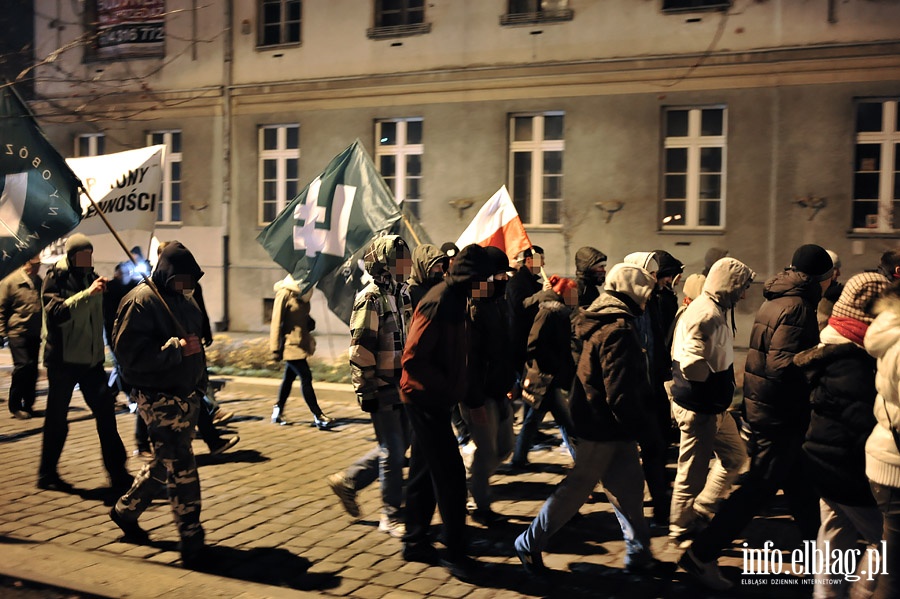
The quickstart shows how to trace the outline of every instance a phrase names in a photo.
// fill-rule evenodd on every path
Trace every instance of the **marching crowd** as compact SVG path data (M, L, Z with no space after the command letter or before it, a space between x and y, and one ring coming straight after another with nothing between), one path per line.
M734 584L717 569L717 558L781 489L803 539L843 550L885 543L885 567L880 577L819 575L832 583L815 585L815 597L899 597L900 505L900 251L886 251L876 268L841 281L838 255L812 243L796 249L787 268L762 284L763 301L752 326L741 397L735 401L734 310L757 278L753 269L716 247L707 252L705 271L686 277L679 302L683 263L666 251L634 252L607 270L607 255L592 247L581 248L575 255L576 279L543 275L543 250L536 245L517 254L514 265L497 247L419 245L413 252L399 235L377 237L365 254L366 285L356 296L350 323L350 377L361 409L370 415L377 445L327 482L351 517L359 517L358 492L378 480L383 504L379 530L403 541L403 559L443 565L459 578L473 578L480 563L469 556L467 517L489 528L505 521L492 507L491 478L507 459L510 473L534 469L528 458L546 414L551 413L574 464L527 528L511 542L526 571L546 576L542 555L550 541L601 485L623 531L627 572L660 576L676 566L654 558L649 541L654 532L667 532L670 544L684 551L676 564L709 588L725 591ZM93 273L91 240L76 233L65 243L66 254L40 280L36 258L0 283L0 337L7 340L14 362L8 409L18 419L33 415L42 318L46 329L44 356L49 386L38 481L39 489L72 490L56 471L67 433L67 410L76 384L94 415L105 467L118 498L109 515L132 542L148 542L138 517L165 486L179 531L184 565L201 564L206 548L200 517L200 486L191 440L198 424L214 454L238 442L218 437L204 401L208 387L204 349L212 340L198 284L203 273L190 251L177 241L165 243L152 273L147 264L141 283L122 289ZM296 378L316 426L325 430L335 423L318 406L307 359L315 350L308 295L290 276L276 285L270 349L286 368L271 422L284 425L286 401ZM104 324L120 380L138 409L138 446L149 460L134 478L128 471L104 368ZM441 513L443 553L436 550L431 524L436 509ZM667 475L667 448L678 446L674 483ZM644 485L651 496L652 516L644 518ZM513 425L522 407L518 437Z

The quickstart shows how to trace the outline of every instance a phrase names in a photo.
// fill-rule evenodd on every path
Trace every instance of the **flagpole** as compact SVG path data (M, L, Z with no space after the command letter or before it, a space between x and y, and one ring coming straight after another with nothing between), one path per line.
M109 221L91 196L88 190L82 185L81 190L88 199L91 205L112 234L131 262L136 266L138 264L136 259L129 250L119 235L114 229ZM169 307L155 284L146 273L140 273L143 279L148 285L154 294L161 303L174 322L179 337L186 338L188 334Z
M414 239L417 246L422 244L419 238L412 227L410 222L405 214L401 211L401 217L408 230Z

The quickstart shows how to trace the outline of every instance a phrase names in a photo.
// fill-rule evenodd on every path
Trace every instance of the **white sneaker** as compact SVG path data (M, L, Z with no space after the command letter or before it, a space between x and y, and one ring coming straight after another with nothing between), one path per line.
M705 563L700 561L694 554L691 548L688 548L678 561L678 565L699 582L710 589L718 591L723 591L732 588L733 583L724 577L721 572L716 561Z
M405 523L395 518L391 518L386 515L382 514L379 525L379 530L388 534L394 538L402 538L406 532Z

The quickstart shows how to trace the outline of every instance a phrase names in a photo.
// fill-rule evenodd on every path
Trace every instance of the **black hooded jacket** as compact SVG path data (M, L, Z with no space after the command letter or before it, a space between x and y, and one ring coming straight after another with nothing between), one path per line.
M600 294L599 286L602 286L604 280L598 280L589 272L591 268L597 264L602 263L607 261L607 256L602 252L592 247L585 246L579 249L575 254L576 280L578 287L578 306L583 307L590 306L593 302Z
M182 348L170 343L171 339L194 335L200 338L203 333L203 316L195 301L169 288L167 283L176 275L189 274L195 282L204 274L190 252L180 242L171 242L163 251L156 269L151 277L172 313L168 312L148 284L142 283L126 295L120 305L113 333L114 350L125 380L131 385L148 393L163 392L183 397L205 389L207 380L205 355L202 346L199 352L190 356L183 356Z

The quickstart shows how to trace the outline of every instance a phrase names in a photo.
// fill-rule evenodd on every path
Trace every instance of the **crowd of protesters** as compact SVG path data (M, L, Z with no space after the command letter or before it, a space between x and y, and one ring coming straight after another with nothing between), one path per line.
M508 542L530 575L547 575L542 556L550 541L601 485L621 527L628 573L659 576L676 568L655 558L649 545L653 533L667 534L669 545L683 551L677 565L706 586L723 592L734 584L717 569L717 558L781 489L802 539L844 551L883 543L885 566L879 577L818 574L815 597L861 596L897 597L900 526L900 251L886 251L877 267L839 282L841 262L835 253L813 243L796 248L786 268L762 284L763 301L750 331L742 397L735 398L735 308L757 281L755 270L717 247L707 252L703 273L689 275L677 299L684 263L663 250L633 252L608 269L604 252L587 246L575 253L575 279L543 274L543 250L535 245L511 259L498 248L419 245L413 252L400 236L376 238L365 254L366 285L356 296L350 321L350 376L361 409L370 415L377 444L344 471L328 476L327 483L351 517L359 517L358 492L378 479L382 497L381 531L403 542L403 559L444 566L461 579L473 577L481 564L471 557L466 518L491 528L506 520L492 508L490 480L506 460L511 474L540 467L528 460L547 412L553 416L573 465L524 532ZM67 410L76 384L94 415L105 466L117 498L109 516L133 543L148 541L137 520L164 484L173 506L185 566L202 562L204 547L198 476L191 444L194 428L212 428L204 348L213 342L198 283L203 273L190 251L177 241L164 244L153 272L136 258L110 281L93 273L91 240L76 233L42 282L34 260L0 283L0 336L9 343L14 365L8 408L15 418L32 418L42 317L46 323L45 363L50 381L37 486L44 490L71 491L56 469L67 434ZM329 430L334 424L317 403L307 358L315 351L308 294L290 276L276 285L270 349L286 366L271 422L284 425L286 401L297 378L316 427ZM148 460L136 478L129 475L104 368L104 332L115 357L119 388L128 392L140 417L138 445ZM436 508L443 522L442 553L435 548L431 524ZM674 483L666 474L668 449L677 446ZM213 454L237 442L214 437ZM644 516L645 485L651 498L651 517ZM513 424L521 408L518 437Z

